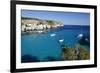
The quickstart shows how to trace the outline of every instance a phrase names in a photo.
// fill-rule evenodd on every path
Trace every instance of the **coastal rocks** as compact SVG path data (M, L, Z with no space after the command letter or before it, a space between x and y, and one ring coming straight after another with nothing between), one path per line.
M64 47L62 53L62 59L65 60L85 60L90 59L90 55L89 51L85 48L79 45L75 45L77 46L74 48L72 48Z
M62 59L65 60L76 60L78 57L76 53L75 54L75 49L69 48L64 48L63 50Z
M78 59L81 60L85 60L90 59L90 54L87 49L83 48L80 48L79 50Z

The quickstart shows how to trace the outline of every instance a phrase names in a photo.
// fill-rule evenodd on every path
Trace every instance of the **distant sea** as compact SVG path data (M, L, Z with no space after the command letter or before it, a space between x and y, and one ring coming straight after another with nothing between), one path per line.
M76 37L81 33L88 37L89 40L90 38L90 26L74 25L66 25L63 27L62 27L55 29L51 29L47 32L42 34L25 34L21 36L21 56L26 56L24 55L31 56L32 56L36 58L37 60L38 58L40 62L48 61L48 58L57 58L55 59L60 60L62 52L61 43L58 41L63 39L64 41L62 42L66 44L70 47L73 47L77 44L79 39ZM51 34L55 34L55 36L51 36ZM89 47L86 49L90 49Z

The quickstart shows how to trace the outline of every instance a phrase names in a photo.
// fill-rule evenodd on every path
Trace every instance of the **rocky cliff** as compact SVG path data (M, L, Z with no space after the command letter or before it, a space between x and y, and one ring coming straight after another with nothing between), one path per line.
M21 28L22 32L33 31L37 32L38 31L42 30L42 31L47 29L60 27L64 25L61 23L62 22L51 20L45 20L36 18L22 17L21 18Z

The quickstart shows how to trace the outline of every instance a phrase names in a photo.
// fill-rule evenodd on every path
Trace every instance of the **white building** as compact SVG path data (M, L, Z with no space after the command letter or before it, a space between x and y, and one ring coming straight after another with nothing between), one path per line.
M52 27L49 25L47 25L48 30L50 28Z
M21 27L21 31L24 32L26 27L27 26L23 25Z
M28 31L32 30L32 27L26 27L26 31Z
M38 25L37 28L38 30L42 30L44 28L42 24Z

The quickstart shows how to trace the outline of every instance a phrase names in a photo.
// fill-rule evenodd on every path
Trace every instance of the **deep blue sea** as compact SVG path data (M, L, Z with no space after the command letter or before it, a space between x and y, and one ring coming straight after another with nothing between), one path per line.
M65 26L60 28L54 29L50 29L48 32L40 34L31 34L33 33L29 34L25 34L21 36L21 56L25 56L25 54L28 58L28 56L31 57L31 56L37 59L42 62L43 61L48 61L48 58L57 58L55 59L60 60L60 58L62 53L61 42L60 44L59 40L64 39L64 41L62 41L70 47L73 47L77 44L79 39L76 37L81 33L88 37L89 40L90 38L89 39L90 33L90 28L89 26L85 26L71 25L65 25ZM55 36L51 36L51 34L55 34Z

